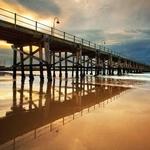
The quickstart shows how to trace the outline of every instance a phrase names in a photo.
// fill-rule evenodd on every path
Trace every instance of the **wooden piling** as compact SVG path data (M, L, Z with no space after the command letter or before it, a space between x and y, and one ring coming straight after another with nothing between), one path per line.
M95 68L95 76L99 75L99 64L100 66L99 57L99 53L97 52L95 57L96 61Z
M62 67L61 54L61 50L59 53L59 76L61 79L62 75Z
M44 35L44 42L45 54L45 58L47 62L46 66L47 68L47 78L48 82L51 82L52 81L51 68L51 64L52 52L50 48L51 41L50 40L50 39L48 35Z
M23 81L25 79L24 66L24 60L23 62L24 57L23 50L23 46L21 46L20 49L21 53L20 51L20 55L21 67L21 75Z
M76 78L79 78L79 52L77 50L76 55Z
M43 64L40 60L39 64L40 70L40 79L41 81L44 80L43 69ZM39 47L39 57L42 61L43 59L43 52L41 44Z
M80 50L79 57L79 62L80 74L81 79L83 76L83 67L82 56L82 52Z
M68 75L67 66L68 68L67 63L67 52L65 52L65 78L68 78Z
M53 77L56 77L55 70L55 51L53 51Z
M112 75L112 58L111 54L110 54L108 62L108 75Z
M85 77L86 68L85 63L85 58L86 56L84 54L83 59L83 75L81 76Z
M89 57L87 58L88 60L87 61L86 74L88 74L89 68Z
M90 61L91 65L91 71L90 75L93 75L93 62L91 57L91 63Z
M118 58L118 63L117 74L118 76L122 75L121 62L120 58Z
M72 59L72 77L74 77L74 73L75 61L75 56L73 54Z
M15 81L16 77L16 71L17 65L16 67L17 61L17 51L15 49L16 47L14 45L13 54L13 78Z
M68 100L67 99L67 88L68 80L65 80L65 88L64 97L64 101Z
M103 71L103 75L106 75L106 68L105 63L105 59L103 59L103 69L102 67Z
M33 68L32 64L33 64L32 51L32 45L30 45L29 48L30 57L29 60L29 75L30 81L34 80L33 72Z

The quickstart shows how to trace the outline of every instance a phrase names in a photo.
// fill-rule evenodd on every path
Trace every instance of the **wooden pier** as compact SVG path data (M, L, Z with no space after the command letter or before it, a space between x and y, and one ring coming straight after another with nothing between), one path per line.
M44 80L43 70L47 70L47 77L48 81L52 81L52 78L56 76L55 70L59 70L59 77L62 77L62 71L64 71L65 77L68 78L68 70L72 72L72 77L81 78L87 74L96 75L115 75L113 74L122 75L128 73L141 73L146 71L150 71L150 66L146 65L122 56L106 48L96 44L87 40L82 39L75 36L50 27L33 20L24 17L17 14L0 8L0 40L4 40L11 44L12 44L13 56L13 64L12 68L13 72L13 78L16 79L16 71L21 70L22 79L26 77L25 70L29 70L30 81L34 79L34 75L33 71L37 69L40 73L40 79Z

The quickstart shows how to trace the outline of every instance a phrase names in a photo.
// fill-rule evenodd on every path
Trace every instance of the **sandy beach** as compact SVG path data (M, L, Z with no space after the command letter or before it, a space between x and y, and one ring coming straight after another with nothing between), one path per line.
M127 92L120 96L114 101L110 103L103 108L95 108L97 109L79 119L75 120L69 124L68 124L61 128L59 132L54 131L53 136L49 135L49 133L23 145L19 148L24 149L34 149L39 150L43 149L66 150L108 150L112 149L113 150L127 150L131 149L136 150L150 150L149 135L150 117L149 119L150 111L149 99L150 95L150 90L137 89L133 89Z
M34 150L42 150L40 149L49 150L49 149L56 150L123 150L127 150L131 149L136 150L149 150L150 148L149 138L150 114L150 99L149 101L150 94L149 81L128 79L124 80L120 79L102 78L88 77L82 85L82 87L86 87L85 92L86 94L86 90L91 91L87 88L92 87L93 91L92 92L95 96L88 92L89 96L84 101L84 95L80 85L79 92L78 90L74 92L72 98L69 93L72 88L70 87L73 83L71 79L67 82L67 95L68 99L65 101L61 100L66 90L64 89L65 79L62 83L61 88L61 93L56 91L60 89L60 87L56 85L60 82L56 80L55 90L56 98L60 93L61 104L63 104L67 101L69 102L73 101L74 97L78 98L75 100L80 100L80 105L75 107L70 104L62 108L59 106L58 110L60 111L60 115L56 115L52 110L52 116L54 117L51 121L42 124L40 120L38 121L33 118L33 122L35 121L37 125L32 124L34 128L30 129L27 124L26 127L20 129L22 133L18 133L18 131L13 132L11 137L7 138L10 140L1 145L0 149ZM42 119L44 123L44 118L50 117L50 115L46 110ZM32 90L33 98L33 103L35 98L37 98L37 93L33 92ZM61 117L65 108L66 110L65 115ZM2 143L3 136L1 136L0 138ZM93 99L98 97L99 101ZM25 87L27 87L28 83L25 83ZM33 89L38 89L35 85ZM58 105L55 109L53 110L57 110ZM0 126L1 130L4 127ZM33 110L29 113L32 114ZM76 85L75 81L73 85ZM46 95L43 98L44 101ZM92 100L95 103L91 103ZM4 115L2 118L6 118ZM57 116L56 120L54 116ZM37 124L40 123L39 127ZM110 97L108 95L111 93ZM17 84L20 86L20 83ZM17 127L19 128L19 124Z

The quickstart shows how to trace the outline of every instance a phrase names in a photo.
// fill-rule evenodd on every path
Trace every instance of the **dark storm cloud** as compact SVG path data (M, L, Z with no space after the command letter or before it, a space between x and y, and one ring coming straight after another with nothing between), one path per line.
M107 47L113 50L114 51L118 52L122 55L138 61L141 62L148 64L150 64L150 30L148 29L141 29L127 30L123 32L113 33L105 32L104 30L100 30L96 29L98 30L76 30L72 32L76 33L79 36L85 39L88 39L97 43L102 44L103 40L106 40L106 47ZM114 41L112 40L116 41L116 43L111 45L107 41ZM147 35L149 36L144 36ZM118 44L117 42L118 40ZM139 35L141 36L138 36Z
M56 1L50 0L5 0L5 2L15 4L13 3L21 5L26 8L39 14L48 15L52 14L57 15L59 15L61 13L61 9L60 8L55 2Z
M121 44L115 45L110 46L110 48L111 48L120 53L123 55L125 55L130 58L135 59L141 62L143 62L147 64L150 64L150 39L135 39L133 40L127 41Z

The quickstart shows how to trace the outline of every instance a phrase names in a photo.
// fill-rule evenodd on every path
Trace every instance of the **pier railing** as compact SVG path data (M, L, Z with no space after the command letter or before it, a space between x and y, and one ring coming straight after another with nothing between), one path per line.
M36 31L42 32L48 34L73 42L82 44L82 45L97 49L101 49L102 51L106 51L106 52L110 50L108 49L98 45L95 43L81 38L73 35L69 33L64 32L55 28L53 28L49 26L33 20L31 19L20 15L4 9L2 8L0 8L0 20L3 20L14 24L14 26L19 25L24 27L29 28ZM106 50L103 50L104 49Z
M76 36L69 33L64 32L55 28L53 28L49 26L44 24L31 19L15 13L4 9L2 8L0 8L0 20L6 21L10 23L14 24L14 26L18 26L17 25L24 27L40 32L48 34L62 39L67 40L72 42L81 44L88 47L93 48L96 50L102 51L103 53L112 54L116 56L119 56L123 58L128 58L125 56L120 55L118 52L115 52L101 45L99 45L95 43L88 40L86 40Z

